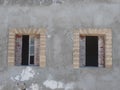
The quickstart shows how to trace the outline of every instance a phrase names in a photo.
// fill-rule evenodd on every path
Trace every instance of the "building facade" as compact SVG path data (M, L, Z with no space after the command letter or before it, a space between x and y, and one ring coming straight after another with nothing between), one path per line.
M119 87L120 79L120 60L119 62L120 56L119 57L120 50L119 46L120 42L120 8L120 0L1 0L0 3L0 65L0 90L120 90L120 85ZM88 47L92 45L95 47Z

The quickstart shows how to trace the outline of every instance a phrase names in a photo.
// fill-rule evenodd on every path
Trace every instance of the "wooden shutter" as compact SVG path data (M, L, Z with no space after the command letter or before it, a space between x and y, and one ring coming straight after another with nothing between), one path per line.
M40 35L35 35L35 40L34 38L35 42L35 46L34 49L35 47L34 51L35 49L35 54L34 63L35 65L39 65L39 57L40 59L39 55L40 51L39 53L40 41Z
M86 41L86 37L84 36L80 36L80 66L85 66L86 56L86 43L85 45Z
M104 37L103 36L99 36L98 39L98 66L100 67L104 67L105 61L105 46Z
M22 59L22 35L16 35L15 46L15 65L21 65Z

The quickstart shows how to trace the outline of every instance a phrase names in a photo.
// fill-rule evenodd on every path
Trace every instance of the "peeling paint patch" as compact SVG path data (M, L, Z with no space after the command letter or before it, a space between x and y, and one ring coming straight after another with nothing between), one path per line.
M21 81L28 80L30 79L28 78L34 78L32 77L36 74L35 73L32 69L33 68L28 67L22 71L21 76Z
M69 83L65 85L65 90L73 90L74 86L74 83Z
M46 87L54 90L55 89L59 88L63 88L64 84L62 82L58 82L54 80L47 80L42 84Z
M29 87L31 88L27 90L39 90L39 88L38 84L31 83L33 84Z
M58 82L58 88L63 88L64 84L62 82Z
M13 77L9 78L13 81L15 81L15 79Z
M23 70L21 74L15 76L14 78L12 77L10 78L14 81L17 80L18 81L22 81L29 80L29 79L34 77L35 73L32 69L31 67L25 67L27 68Z
M53 90L57 89L61 89L64 88L66 90L73 90L74 88L74 83L70 83L64 84L63 82L52 80L46 80L43 84L44 86L48 88Z
M20 80L20 76L18 74L15 78L15 80Z
M53 90L57 88L57 82L53 80L47 80L42 84L48 88L53 89Z

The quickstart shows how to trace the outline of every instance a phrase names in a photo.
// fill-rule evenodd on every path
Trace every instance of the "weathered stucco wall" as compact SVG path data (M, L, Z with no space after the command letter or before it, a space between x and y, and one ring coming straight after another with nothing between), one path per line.
M119 48L120 40L120 0L0 0L0 7L0 90L20 90L19 87L22 87L24 82L25 83L27 90L120 90L120 59L120 46ZM73 35L73 30L80 28L111 28L113 32L113 67L108 69L106 68L87 68L73 69L72 61ZM15 28L25 28L41 28L43 27L47 29L47 51L46 55L47 59L47 63L46 68L34 67L27 67L23 66L19 67L7 67L7 53L8 29Z

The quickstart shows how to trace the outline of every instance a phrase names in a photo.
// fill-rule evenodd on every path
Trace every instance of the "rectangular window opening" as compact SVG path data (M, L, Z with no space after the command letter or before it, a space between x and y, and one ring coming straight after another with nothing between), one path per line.
M80 66L85 66L100 67L104 67L105 65L105 43L104 36L82 36L81 34L80 39Z
M28 65L29 53L29 35L23 35L22 38L22 65Z
M8 47L8 65L13 66L13 65L18 66L37 66L44 67L46 66L46 52L45 53L46 49L46 30L44 29L33 29L30 28L26 29L15 29L9 30L9 37L8 42L9 40ZM43 58L41 57L45 57L45 58ZM41 60L41 59L42 59L42 63Z
M81 29L79 30L74 30L74 32L73 37L74 35L73 42L74 42L73 45L73 62L74 68L85 67L100 67L104 68L102 67L108 68L112 67L112 30L108 29L97 29L99 30L93 29Z
M98 66L98 37L96 36L86 36L86 66Z
M37 65L38 67L39 63L39 47L40 39L40 35L16 35L16 39L15 43L16 41L15 53L16 51L15 56L15 64L18 65Z

